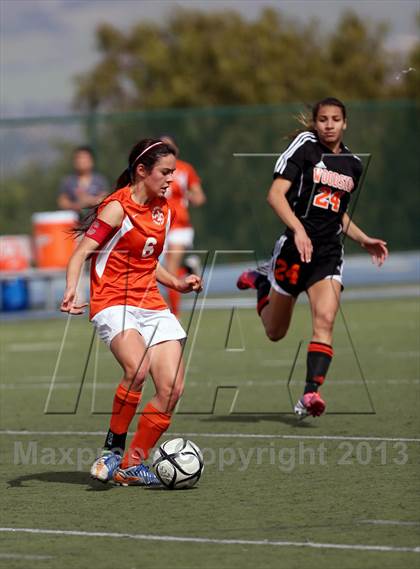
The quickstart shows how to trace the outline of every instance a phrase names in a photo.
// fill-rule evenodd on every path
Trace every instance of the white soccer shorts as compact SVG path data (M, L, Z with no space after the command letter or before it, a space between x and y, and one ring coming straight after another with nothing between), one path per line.
M181 246L185 248L191 248L193 244L194 236L194 229L191 227L187 227L183 228L177 228L170 230L167 236L166 241L166 245L175 246Z
M94 325L100 338L109 346L116 335L125 330L130 329L134 329L138 331L144 339L147 346L152 346L161 342L172 340L180 340L186 338L186 333L177 319L168 309L160 310L150 310L131 306L117 305L108 307L99 312L93 317L91 321Z

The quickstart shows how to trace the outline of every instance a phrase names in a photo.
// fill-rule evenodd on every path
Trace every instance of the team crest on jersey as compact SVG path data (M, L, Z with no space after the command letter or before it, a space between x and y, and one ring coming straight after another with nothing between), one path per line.
M159 225L163 225L164 223L164 214L162 210L159 206L157 206L153 208L152 213L152 219L155 224Z

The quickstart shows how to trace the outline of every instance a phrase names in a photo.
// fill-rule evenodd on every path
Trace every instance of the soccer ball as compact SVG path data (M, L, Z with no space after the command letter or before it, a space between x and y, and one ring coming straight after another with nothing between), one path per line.
M153 467L157 476L163 485L170 489L181 489L190 488L196 484L200 477L204 467L203 456L198 446L190 440L186 440L182 438L177 438L163 442L155 452L153 458Z

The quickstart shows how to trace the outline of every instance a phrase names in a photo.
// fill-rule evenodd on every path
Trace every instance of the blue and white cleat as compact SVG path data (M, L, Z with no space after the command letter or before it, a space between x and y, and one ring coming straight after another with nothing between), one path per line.
M308 412L301 399L300 398L294 407L294 412L296 416L300 419L303 419L308 416Z
M92 466L90 471L91 477L98 480L102 482L107 482L112 479L115 472L118 468L121 462L122 458L120 455L115 453L111 451L103 451L102 455L96 459Z
M123 486L135 485L146 486L154 486L161 485L161 483L154 473L150 471L146 465L140 464L124 469L118 468L115 472L113 478L114 482Z

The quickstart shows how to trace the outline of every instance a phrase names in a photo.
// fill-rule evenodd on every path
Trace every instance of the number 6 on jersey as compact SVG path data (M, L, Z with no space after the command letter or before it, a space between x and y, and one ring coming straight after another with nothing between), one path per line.
M141 255L143 258L150 257L154 252L154 247L157 243L157 239L153 237L148 237L145 242L145 244Z

